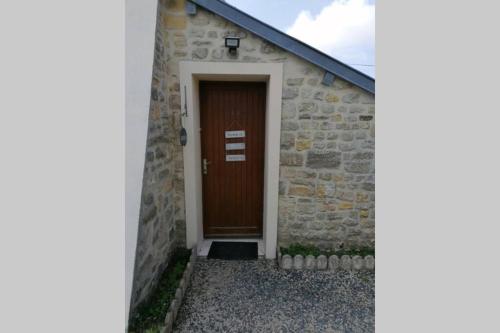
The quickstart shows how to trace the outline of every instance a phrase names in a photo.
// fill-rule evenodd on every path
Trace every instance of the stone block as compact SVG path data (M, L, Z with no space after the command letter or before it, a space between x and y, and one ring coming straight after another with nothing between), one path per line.
M352 266L352 261L350 256L348 255L342 255L340 259L340 265L343 270L345 270L350 271Z
M327 152L319 151L307 151L307 159L306 166L312 168L339 168L341 161L341 153L334 151L325 151Z
M205 59L208 55L208 49L206 48L196 48L196 49L192 51L192 58L195 59Z
M353 154L352 155L351 159L354 160L370 160L374 158L374 153L372 152L357 152Z
M288 79L287 80L287 85L292 86L299 86L303 84L304 78L290 78Z
M149 193L143 195L143 203L148 206L152 204L154 202L154 198L153 194Z
M175 46L180 48L188 46L187 45L187 41L185 37L182 37L174 39L174 44Z
M317 78L311 78L309 79L308 79L307 83L312 86L317 86L318 82L319 84L319 79Z
M363 269L364 265L364 259L360 256L357 255L352 257L352 269L358 271Z
M292 148L295 144L295 134L292 132L282 132L281 135L280 145L281 149L285 149L286 150Z
M331 271L338 271L340 268L340 262L339 258L335 255L331 255L328 259L328 269Z
M179 94L173 94L169 96L169 107L172 109L176 109L176 110L180 109L181 105L181 99Z
M178 303L179 304L175 298L174 300L172 300L170 304L169 311L172 315L172 322L175 321L177 314L179 307Z
M353 204L349 202L342 202L338 205L338 209L341 210L349 210L353 208Z
M335 111L335 107L334 105L330 105L326 104L321 107L322 114L323 113L329 115L334 113Z
M280 164L283 166L302 166L303 164L303 159L304 161L303 155L298 153L294 153L282 152L280 155Z
M181 301L183 296L182 291L180 288L177 288L175 294L175 299L177 299L180 303Z
M326 198L333 197L335 193L335 185L333 182L329 182L329 183L318 184L316 190L316 196L320 197L321 198ZM320 177L321 179L321 174Z
M166 7L169 10L167 11L172 11L177 12L184 11L185 5L185 0L167 0L169 1L165 1Z
M278 48L274 45L265 41L263 41L260 48L260 52L264 54L270 54L278 52Z
M211 46L212 44L212 42L211 41L197 40L195 41L193 41L192 44L196 46Z
M191 19L191 23L196 26L205 26L209 24L209 20L207 16L205 15L199 14L197 15Z
M350 104L352 103L356 103L359 101L360 95L359 93L348 93L342 97L342 102Z
M325 132L316 131L318 132L314 132L313 140L314 139L316 141L320 141L325 139L326 137L326 136Z
M318 108L317 104L313 102L308 102L306 103L301 103L299 106L299 113L313 113L317 112Z
M313 196L315 192L314 187L307 185L290 185L288 192L289 195L294 196L298 196L309 197Z
M285 255L283 255L281 259L281 267L284 269L291 269L293 265L293 261L291 256L287 254Z
M324 255L319 255L316 260L317 262L317 269L322 270L323 270L327 269L328 261L326 256Z
M291 121L286 121L282 122L281 130L284 131L294 131L298 129L299 129L299 125L297 122Z
M296 212L299 214L314 214L316 210L315 203L298 203L296 207Z
M341 139L344 141L353 141L354 137L352 132L343 132L341 136Z
M302 255L296 255L293 260L293 268L299 270L303 269L304 265L304 259Z
M191 29L189 32L189 36L192 37L199 38L203 38L205 34L205 30L200 28L194 28L196 29ZM209 35L208 37L210 37Z
M229 36L233 37L237 37L241 39L243 39L247 38L248 33L244 30L238 29L234 30L234 29L232 30L228 30L222 33L221 37L229 37Z
M292 99L298 96L299 93L298 88L286 88L283 90L282 99Z
M223 50L221 49L213 49L211 55L212 53L212 58L215 59L222 59L223 55Z
M364 263L365 269L370 270L374 270L375 268L375 258L371 255L366 255L364 259Z
M187 52L180 50L175 50L174 53L174 57L181 58L185 58L183 57L187 56Z
M301 98L306 99L308 99L312 97L313 91L312 89L307 87L303 87L301 90Z
M142 221L143 223L147 223L153 219L157 214L157 209L155 205L152 205L144 209L142 217Z
M314 270L316 267L316 258L312 255L307 255L305 259L305 268L309 270Z
M170 332L172 330L173 322L173 315L172 311L168 311L165 317L164 324L167 332Z
M361 103L366 104L375 104L375 99L374 95L369 95L365 94L361 96Z
M316 100L318 100L322 101L324 96L324 92L323 91L319 91L315 93L313 98Z
M167 15L163 17L163 22L165 26L167 29L178 30L184 30L186 27L186 17L184 16Z
M283 101L282 106L282 119L290 119L295 118L296 114L296 106L294 102L290 101Z
M186 289L186 282L184 278L182 278L179 283L179 287L177 288L181 289L183 296Z
M301 151L306 150L311 148L312 144L313 143L309 140L297 140L295 143L295 148L297 151Z
M330 94L330 93L326 95L325 100L330 103L335 103L339 101L339 97L333 94Z
M371 162L351 162L345 164L345 171L355 173L369 173L371 170Z
M279 195L285 195L286 193L287 187L287 183L284 181L279 181Z

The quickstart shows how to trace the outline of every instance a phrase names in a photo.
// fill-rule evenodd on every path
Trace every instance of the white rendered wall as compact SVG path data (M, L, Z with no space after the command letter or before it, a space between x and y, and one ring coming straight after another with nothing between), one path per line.
M157 0L126 0L126 116L125 124L126 134L126 157L125 166L126 170L125 191L125 285L126 305L125 309L126 317L125 325L127 325L129 312L133 278L138 226L146 143L148 119L150 100L157 10Z

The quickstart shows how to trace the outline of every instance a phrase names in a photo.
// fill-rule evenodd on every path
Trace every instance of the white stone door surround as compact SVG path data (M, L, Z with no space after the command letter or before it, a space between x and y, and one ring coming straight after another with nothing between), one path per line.
M263 226L263 235L265 258L273 260L276 256L278 211L279 171L280 147L281 109L283 70L283 64L277 63L207 62L179 61L180 72L181 112L185 112L183 105L187 104L187 116L182 116L182 122L187 132L187 143L183 150L186 226L186 247L191 248L197 244L202 244L204 238L203 233L201 153L198 81L203 80L226 81L258 81L267 82L266 118L265 131L264 193ZM186 95L183 91L186 86Z

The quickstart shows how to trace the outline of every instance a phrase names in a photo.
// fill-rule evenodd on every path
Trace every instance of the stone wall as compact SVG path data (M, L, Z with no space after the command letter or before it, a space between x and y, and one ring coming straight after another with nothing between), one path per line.
M169 86L178 87L167 91L167 97L171 110L178 120L180 110L179 79L179 60L239 62L279 62L284 64L279 209L279 244L286 245L296 242L334 248L340 247L369 246L374 245L374 134L374 96L338 78L331 87L320 84L325 71L265 41L218 16L198 7L197 15L185 15L183 1L167 1L164 11L162 27L168 36L167 49L169 60L167 65ZM185 222L182 147L177 145L175 153L175 181L176 223L180 238L184 239ZM237 55L230 55L224 45L224 37L230 35L239 36L241 40ZM174 127L180 123L176 119Z
M161 0L159 4L147 153L133 297L135 304L146 295L167 260L171 246L185 244L185 214L182 146L178 142L181 106L179 79L179 61L252 62L278 62L284 64L278 234L280 246L298 242L328 248L374 245L374 96L338 78L331 87L320 84L325 71L275 46L219 17L198 7L196 15L185 15L185 0ZM240 36L240 47L236 55L230 55L224 45L224 36Z
M165 268L173 248L176 244L174 212L175 208L173 187L174 163L174 156L177 134L174 129L173 123L175 119L169 111L167 100L167 52L165 43L167 35L162 27L161 10L159 10L156 31L150 107L146 153L140 215L131 304L129 311L133 312L137 305L148 296L151 289L155 286L160 275Z
M375 110L374 96L338 78L331 87L322 85L324 70L275 46L221 18L198 7L197 15L185 15L184 1L167 1L160 7L162 30L168 37L164 45L168 56L167 71L168 83L167 98L170 112L178 119L180 111L179 76L179 60L242 62L280 62L284 64L279 211L279 244L285 245L295 242L314 244L323 247L374 245L375 194L374 189ZM182 147L176 144L175 157L175 217L179 239L185 240L185 225ZM224 36L239 36L241 40L237 55L230 55L224 45ZM175 120L174 127L179 125L179 120Z

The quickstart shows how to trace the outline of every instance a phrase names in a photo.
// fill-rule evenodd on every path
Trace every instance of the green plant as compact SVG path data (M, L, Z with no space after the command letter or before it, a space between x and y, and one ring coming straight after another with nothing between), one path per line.
M282 247L280 248L282 255L288 254L292 257L299 254L304 256L311 255L316 257L322 254L327 256L334 255L340 256L345 255L355 256L356 255L362 256L371 255L375 255L375 248L366 247L346 249L332 250L334 249L323 250L315 246L309 245L296 244L292 244L287 248Z
M190 250L181 248L177 248L174 252L165 270L162 274L157 285L149 297L144 302L140 304L131 316L129 322L129 332L146 333L155 333L159 331L172 300L175 296L175 292L181 279L185 268L189 260L190 254Z
M156 326L145 330L144 333L160 333L161 326Z

